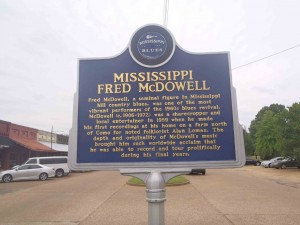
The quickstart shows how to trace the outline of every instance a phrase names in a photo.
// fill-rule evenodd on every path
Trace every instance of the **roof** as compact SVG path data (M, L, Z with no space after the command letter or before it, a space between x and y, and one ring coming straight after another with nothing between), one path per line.
M52 143L52 149L57 150L55 151L68 152L68 145L60 144L56 143ZM41 144L45 145L51 149L51 142L48 142L40 141Z
M51 147L51 143L49 142L40 142L34 139L25 138L17 137L13 137L1 136L0 134L0 149L11 148L18 146L21 146L32 151L45 152L58 152L56 151L63 152L68 152L68 145L59 144L55 143L52 143L52 149Z
M16 146L15 141L14 143L11 139L10 141L10 138L6 136L1 136L0 134L0 149L15 147Z
M51 152L56 151L34 139L23 138L17 137L11 137L9 138L18 144L30 150L35 151L47 152Z

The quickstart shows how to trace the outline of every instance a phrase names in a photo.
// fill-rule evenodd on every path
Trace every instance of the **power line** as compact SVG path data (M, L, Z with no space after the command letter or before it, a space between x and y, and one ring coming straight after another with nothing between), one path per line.
M247 66L248 65L258 62L263 60L274 56L290 50L291 50L300 46L300 44L298 44L294 46L281 51L265 57L259 59L245 64L238 66L234 68L232 68L232 70Z

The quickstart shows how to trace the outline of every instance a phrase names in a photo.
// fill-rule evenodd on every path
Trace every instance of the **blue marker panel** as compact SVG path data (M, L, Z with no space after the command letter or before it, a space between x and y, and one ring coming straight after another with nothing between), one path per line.
M128 51L113 59L79 60L79 94L78 129L78 163L113 162L161 162L225 160L235 160L235 151L232 110L231 86L228 61L228 53L216 54L194 55L186 53L177 48L171 61L163 67L152 69L139 66L131 58Z
M240 127L238 123L235 93L232 86L228 53L190 54L175 45L175 41L170 33L162 27L150 25L139 30L134 35L128 48L120 55L114 58L96 59L83 59L79 60L78 90L74 99L74 111L73 126L70 137L70 167L76 169L100 169L141 168L193 168L197 166L204 168L221 168L242 166L244 162L244 149Z

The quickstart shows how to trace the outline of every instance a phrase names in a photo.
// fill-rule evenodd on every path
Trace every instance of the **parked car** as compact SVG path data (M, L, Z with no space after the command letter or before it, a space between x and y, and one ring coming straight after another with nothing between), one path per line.
M249 159L247 156L245 165L251 165L260 166L261 165L261 161L253 159L249 157Z
M261 162L261 166L265 167L266 168L270 168L272 163L277 162L275 161L280 161L284 159L284 157L276 157L269 160L266 160Z
M277 169L281 168L279 169L285 169L289 167L296 167L300 168L300 163L296 161L298 160L291 158L287 158L281 161L275 162L277 163L272 163L272 167Z
M1 171L0 174L0 180L1 180L6 183L13 181L21 180L36 179L42 180L46 180L50 177L54 177L55 175L55 169L43 165L37 164L25 164L11 170Z
M192 169L190 173L191 175L196 174L200 174L205 175L206 173L206 169L202 169L196 168L198 169Z
M53 156L49 157L36 157L30 158L24 163L27 164L41 164L55 169L55 176L57 177L61 177L64 175L68 175L70 172L70 170L67 163L68 159L68 157L64 156Z

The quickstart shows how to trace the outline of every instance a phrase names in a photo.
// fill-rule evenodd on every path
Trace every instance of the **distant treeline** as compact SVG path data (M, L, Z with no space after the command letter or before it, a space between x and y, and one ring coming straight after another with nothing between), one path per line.
M292 106L288 107L278 104L272 104L268 106L263 107L257 114L255 118L251 123L249 130L250 131L244 130L244 137L246 153L248 155L254 155L259 156L263 159L267 159L278 156L283 156L297 158L300 162L300 103L294 103Z

